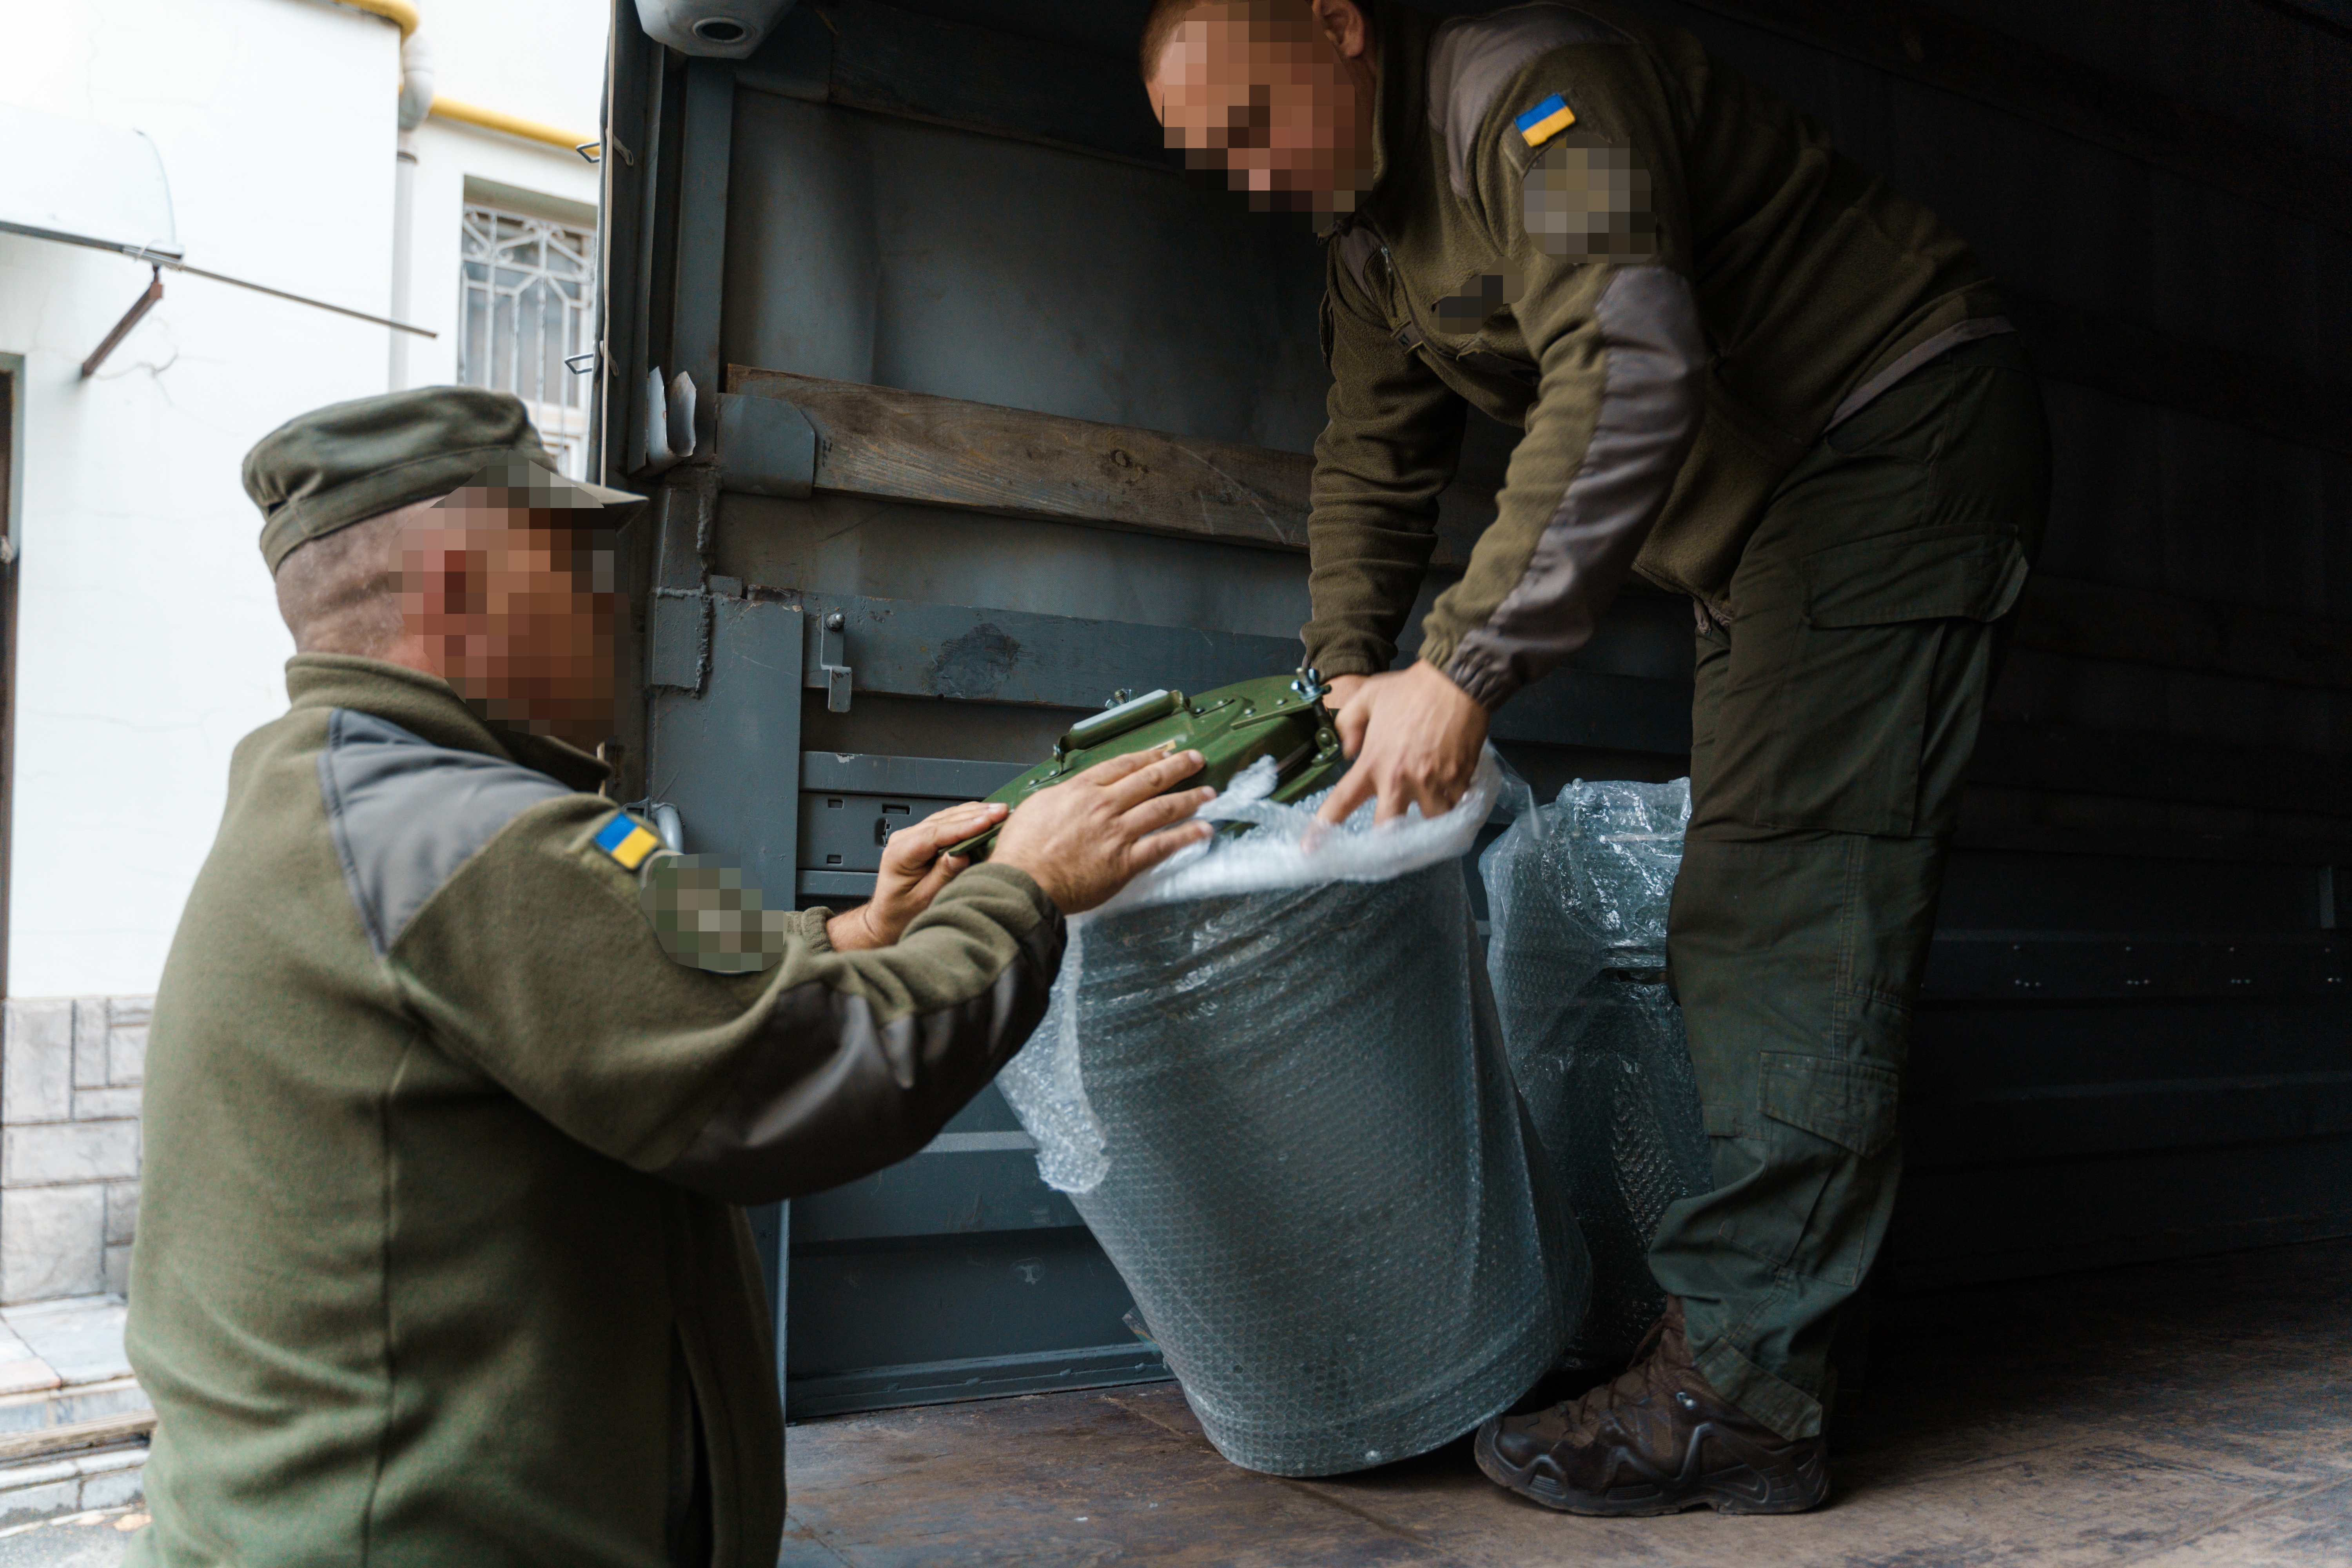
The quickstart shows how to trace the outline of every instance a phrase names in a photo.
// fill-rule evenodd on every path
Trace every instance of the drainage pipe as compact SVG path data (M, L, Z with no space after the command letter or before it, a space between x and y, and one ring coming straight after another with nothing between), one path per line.
M395 323L406 318L411 297L415 178L417 161L414 132L430 115L575 151L593 163L602 151L599 142L545 123L439 96L435 91L432 49L419 29L421 17L414 0L341 0L351 7L392 21L399 30L401 79L398 99L390 316ZM394 333L388 349L388 390L404 390L408 384L408 346L404 334Z
M402 130L408 132L426 114L584 153L596 147L593 140L566 130L488 108L434 95L429 50L422 55L424 79L422 104L415 121L410 118L411 46L423 43L415 37L421 17L414 0L340 0L353 8L393 21L399 29L403 46Z
M426 37L414 29L413 7L408 30L404 32L400 52L402 76L397 105L397 132L392 269L392 318L404 321L408 317L411 291L415 179L417 161L414 132L429 112L435 98L432 51ZM405 335L394 333L389 347L388 388L398 392L408 385L408 345Z

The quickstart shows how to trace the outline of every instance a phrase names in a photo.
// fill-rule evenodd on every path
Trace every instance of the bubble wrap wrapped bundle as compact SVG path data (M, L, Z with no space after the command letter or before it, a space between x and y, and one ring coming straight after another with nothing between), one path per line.
M1669 783L1574 782L1551 805L1526 811L1481 859L1492 921L1487 963L1518 1084L1589 1247L1594 1279L1590 1310L1565 1359L1570 1365L1604 1366L1629 1354L1664 1304L1644 1260L1648 1243L1666 1205L1711 1184L1710 1157L1681 1014L1664 982L1667 913L1690 808L1688 780Z
M1476 950L1460 864L1500 784L1491 755L1468 801L1444 817L1375 832L1366 812L1341 830L1313 827L1313 805L1276 806L1261 799L1272 778L1246 774L1203 815L1256 826L1179 857L1093 915L1075 920L1052 1013L998 1083L1040 1146L1041 1174L1071 1196L1115 1264L1213 1443L1237 1465L1302 1477L1356 1470L1437 1447L1512 1403L1558 1356L1583 1308L1587 1267L1515 1090Z

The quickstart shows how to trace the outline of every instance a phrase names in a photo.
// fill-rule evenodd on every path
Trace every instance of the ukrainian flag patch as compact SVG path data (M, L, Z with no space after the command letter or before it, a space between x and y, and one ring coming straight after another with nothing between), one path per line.
M653 851L662 846L659 837L653 830L625 813L619 813L598 832L593 840L596 846L626 869L635 871Z
M1536 146L1572 126L1577 118L1561 95L1554 93L1515 119L1514 125L1530 147Z

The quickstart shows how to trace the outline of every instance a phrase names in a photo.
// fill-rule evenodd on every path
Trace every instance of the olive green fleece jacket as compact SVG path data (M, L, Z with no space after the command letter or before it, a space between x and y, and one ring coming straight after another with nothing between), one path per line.
M782 955L766 972L721 976L670 960L640 906L638 875L596 841L620 814L593 790L604 770L572 747L486 726L439 679L366 658L301 655L288 667L292 710L238 745L222 826L176 932L154 1009L145 1094L142 1217L132 1262L129 1356L160 1417L146 1480L154 1522L132 1548L141 1564L660 1567L676 1560L767 1568L778 1554L785 1495L773 1351L747 1225L727 1202L779 1199L853 1178L915 1152L990 1078L1041 1016L1061 950L1062 918L1024 874L989 866L965 872L891 948L833 952L819 910L792 916Z
M1728 623L1732 571L1776 484L1828 427L1938 352L2007 327L1988 273L1950 228L1832 149L1818 127L1709 58L1692 37L1612 4L1532 4L1447 22L1385 0L1372 8L1377 78L1372 187L1328 237L1322 338L1333 379L1313 480L1310 661L1328 675L1387 669L1433 551L1437 498L1456 465L1466 405L1523 429L1491 525L1425 622L1422 656L1492 709L1580 646L1628 572L1698 599Z

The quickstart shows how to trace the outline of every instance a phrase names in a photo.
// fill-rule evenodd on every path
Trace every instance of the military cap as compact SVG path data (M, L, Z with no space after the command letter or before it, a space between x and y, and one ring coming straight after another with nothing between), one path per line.
M642 498L600 486L575 483L558 475L519 398L477 387L444 385L414 389L332 405L299 416L265 437L247 454L242 469L245 489L265 515L260 547L272 574L297 545L370 518L478 482L500 497L499 504L555 508L610 508L633 504Z

